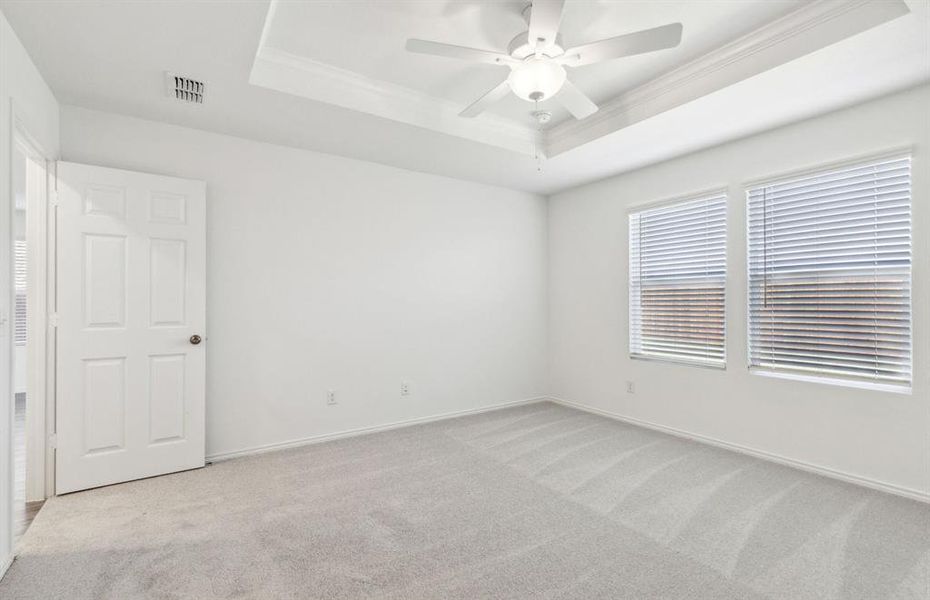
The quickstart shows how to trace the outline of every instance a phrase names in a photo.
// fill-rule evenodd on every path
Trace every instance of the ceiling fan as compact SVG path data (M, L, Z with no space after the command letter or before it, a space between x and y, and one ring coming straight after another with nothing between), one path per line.
M408 51L509 67L512 71L506 79L459 113L463 117L474 117L511 92L523 99L534 103L553 98L561 104L577 119L582 119L598 111L598 106L568 80L565 67L578 67L612 59L676 47L681 41L682 24L675 23L564 49L558 30L565 0L533 0L523 13L528 23L528 31L519 34L509 43L508 54L418 39L409 39L405 47Z

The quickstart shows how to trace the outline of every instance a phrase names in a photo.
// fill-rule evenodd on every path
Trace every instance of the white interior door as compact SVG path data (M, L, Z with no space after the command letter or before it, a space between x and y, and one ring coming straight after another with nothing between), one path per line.
M205 449L205 272L205 186L204 182L63 162L58 163L57 320L58 324L56 490L58 494L204 466Z

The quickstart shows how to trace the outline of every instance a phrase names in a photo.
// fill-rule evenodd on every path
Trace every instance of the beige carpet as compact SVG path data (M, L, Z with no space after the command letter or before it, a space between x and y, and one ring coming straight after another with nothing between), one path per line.
M261 599L335 600L624 599L809 599L930 599L930 506L852 486L547 403L533 405L221 463L204 469L50 499L24 538L21 553L0 585L2 600Z

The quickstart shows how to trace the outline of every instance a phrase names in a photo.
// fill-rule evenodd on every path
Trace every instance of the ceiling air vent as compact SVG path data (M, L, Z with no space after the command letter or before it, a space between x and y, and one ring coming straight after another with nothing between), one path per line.
M205 90L205 84L199 81L172 73L166 71L166 91L168 96L174 98L179 101L187 103L202 104Z

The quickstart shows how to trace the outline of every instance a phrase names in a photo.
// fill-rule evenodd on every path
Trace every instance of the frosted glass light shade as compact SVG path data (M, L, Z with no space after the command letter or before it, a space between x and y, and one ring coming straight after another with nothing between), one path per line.
M566 79L566 72L564 68L550 59L543 57L530 57L521 64L513 68L508 78L509 85L516 96L528 101L539 101L547 99L559 91Z

